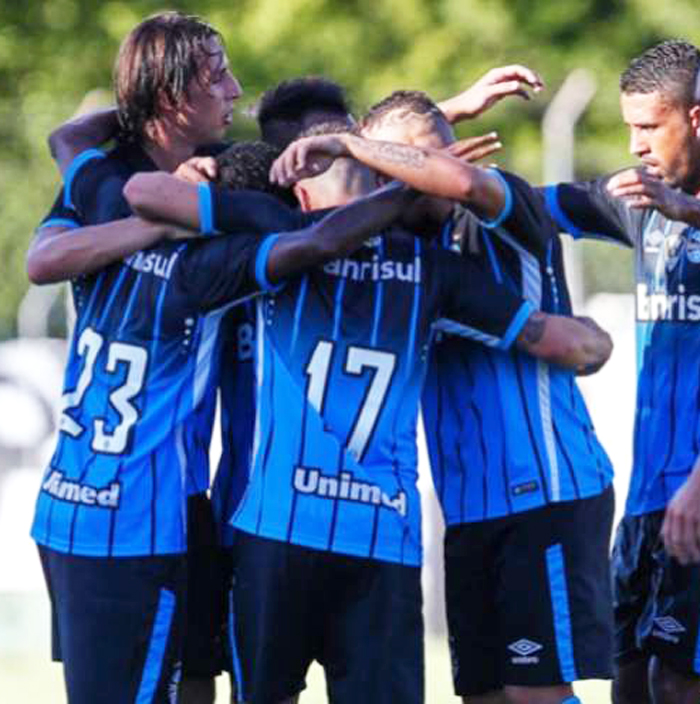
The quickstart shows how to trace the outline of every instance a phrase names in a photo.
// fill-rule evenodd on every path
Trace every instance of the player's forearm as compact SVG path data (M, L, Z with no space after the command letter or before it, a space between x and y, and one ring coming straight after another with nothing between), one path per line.
M449 154L443 150L420 148L408 145L365 139L349 135L345 138L348 151L356 159L392 178L399 180L424 193L461 202L478 210L479 214L489 218L496 217L501 211L504 201L503 189L498 180L486 170L468 163Z
M54 227L44 228L38 231L28 250L26 263L28 277L34 284L45 284L63 281L94 272L137 251L151 246L166 234L166 228L163 224L148 222L136 217L131 217L100 225L70 230Z
M133 175L124 186L123 194L134 213L146 219L157 220L163 220L196 230L200 228L200 217L197 185L185 181L165 172L145 172Z
M524 327L517 340L517 344L520 349L546 362L573 369L580 373L591 373L601 368L610 357L613 347L612 340L607 332L598 327L593 321L553 315L538 312L533 314Z
M395 221L415 197L415 192L397 184L390 185L333 211L318 222L300 231L285 234L278 239L270 253L267 264L267 278L274 283L306 269L354 252L370 237Z
M64 123L51 133L48 140L50 152L63 175L75 158L82 152L88 149L97 147L110 139L116 134L118 127L117 114L115 108L110 108L79 117Z

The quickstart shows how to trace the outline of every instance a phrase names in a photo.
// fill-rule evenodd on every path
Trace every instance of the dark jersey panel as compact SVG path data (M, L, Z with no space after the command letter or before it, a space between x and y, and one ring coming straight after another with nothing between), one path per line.
M222 324L222 346L220 384L222 453L212 485L211 496L221 545L230 546L233 540L233 528L229 522L240 501L250 476L255 417L255 371L254 366L256 335L255 328L255 304L251 300L228 312Z
M689 475L700 451L700 376L697 363L700 347L700 231L684 223L670 220L656 210L628 208L622 199L612 198L605 189L607 177L593 182L580 184L563 184L549 188L548 207L559 215L556 220L565 230L584 234L591 233L635 245L635 305L636 309L638 378L634 438L634 458L626 510L627 514L638 515L662 509Z
M612 467L596 436L573 374L568 370L545 364L514 349L503 352L446 334L435 345L421 402L435 487L448 525L485 520L536 508L550 502L582 498L600 493L611 481ZM458 210L444 233L443 246L454 246L452 232L459 230L463 257L541 310L562 315L572 313L565 278L561 245L556 227L545 208L543 197L519 177L501 172L508 194L503 215L491 228ZM442 332L452 332L449 326L439 325Z
M456 315L455 323L500 345L517 335L531 309L520 297L498 288L455 255L427 247L419 240L394 231L371 239L353 256L334 261L288 283L282 291L258 301L257 417L251 479L233 522L237 528L257 535L335 552L413 565L421 560L420 502L417 490L416 416L434 321L444 314ZM490 303L478 304L486 285L494 288Z
M37 541L55 550L91 556L164 554L184 551L186 493L208 488L208 453L214 406L214 381L217 368L218 332L226 304L257 291L254 274L261 237L241 236L190 244L167 242L134 255L76 283L77 317L67 365L57 447L42 482L32 533ZM75 208L76 222L95 225L125 208L120 188L136 166L144 165L145 156L120 148L105 157L87 161L65 187ZM102 204L92 191L111 195L119 202Z

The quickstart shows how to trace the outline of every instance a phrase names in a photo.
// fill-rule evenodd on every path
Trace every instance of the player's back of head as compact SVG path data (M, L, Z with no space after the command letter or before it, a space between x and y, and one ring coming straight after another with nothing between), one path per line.
M280 152L270 144L260 141L236 142L216 157L217 167L217 177L215 182L232 190L252 190L268 193L295 207L297 203L291 190L272 183L269 178L270 168Z
M397 90L370 107L360 123L362 132L369 131L381 124L391 116L392 120L401 115L414 115L432 118L444 117L442 112L434 101L425 92L414 90Z
M327 78L316 76L308 76L286 80L264 93L257 105L256 114L262 137L265 141L282 149L299 137L302 132L314 124L331 120L341 120L347 125L353 124L349 103L342 86Z
M143 137L146 124L160 115L164 106L178 106L188 99L188 88L192 80L199 77L203 58L207 52L207 43L214 38L223 43L221 36L213 27L199 17L174 11L168 11L151 16L135 27L122 42L114 67L114 84L122 137L125 141L140 141Z
M620 80L620 91L625 94L645 94L657 92L680 105L689 106L700 101L700 87L698 79L700 75L700 50L694 45L682 40L668 40L652 46L632 61L622 74Z

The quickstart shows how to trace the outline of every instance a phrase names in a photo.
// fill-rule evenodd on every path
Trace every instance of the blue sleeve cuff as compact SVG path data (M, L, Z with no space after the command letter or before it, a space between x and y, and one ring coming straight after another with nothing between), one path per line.
M214 228L214 219L212 191L208 183L200 183L197 188L198 194L198 203L200 230L201 234L207 236L216 235L220 233Z
M494 169L489 169L489 172L495 176L500 181L504 191L505 200L503 208L500 214L494 220L481 220L482 225L487 228L492 229L500 226L510 215L512 211L513 201L512 191L509 184L498 170Z
M278 234L272 234L267 236L260 246L257 253L255 263L255 276L257 283L264 292L274 293L284 287L284 283L274 284L267 279L267 264L270 252L280 235Z
M509 349L530 317L537 309L529 302L525 300L508 327L503 337L499 343L497 348L505 350Z
M554 185L544 187L545 203L550 214L560 228L564 231L570 234L573 238L578 239L585 235L566 215L560 206L558 196L558 186Z
M98 149L90 149L82 152L73 159L64 176L64 206L70 208L74 208L72 193L72 189L73 183L77 174L86 163L93 159L105 157L105 153Z
M50 218L41 223L37 229L37 231L47 227L61 227L69 229L76 229L81 227L80 223L74 220L66 218Z

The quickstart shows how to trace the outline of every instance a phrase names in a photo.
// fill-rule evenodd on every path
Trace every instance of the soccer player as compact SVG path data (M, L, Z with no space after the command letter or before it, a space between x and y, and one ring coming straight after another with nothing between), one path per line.
M256 117L263 140L281 149L286 148L302 132L319 123L338 120L344 121L350 128L354 123L349 104L342 86L324 77L308 76L283 81L273 88L266 91L257 104Z
M453 255L397 233L378 233L356 257L341 259L287 285L281 292L258 304L258 396L254 471L235 519L233 602L241 691L245 701L287 701L302 689L305 671L313 657L325 665L332 701L420 701L422 696L422 660L419 575L420 547L414 428L420 382L436 307L454 297L444 310L467 322L472 315L487 325L482 307L500 306L511 300L505 290L487 295L494 282ZM295 189L304 209L325 207L357 197L374 183L374 174L354 161L339 159L328 173L300 182ZM169 216L157 197L170 177L163 175L159 186L152 183L147 214ZM497 338L521 323L509 322L494 311ZM140 177L145 191L155 176ZM598 340L598 334L581 325L584 334ZM581 324L565 319L573 333ZM493 334L481 338L496 344Z
M549 203L562 228L576 235L597 233L636 247L636 304L638 347L638 380L634 440L634 459L624 518L619 525L613 555L615 619L616 623L614 700L616 704L690 704L700 699L700 486L698 430L700 382L698 354L700 347L699 307L700 187L700 51L688 42L673 40L653 46L631 62L620 79L622 117L630 130L630 152L640 160L642 167L583 184L561 184L548 190Z
M518 351L504 353L461 339L447 339L435 347L422 404L436 487L449 529L445 539L448 615L453 658L456 665L456 691L470 702L536 702L544 704L576 701L569 683L578 678L610 676L612 622L608 550L613 515L612 468L596 438L572 372L539 362ZM557 231L540 195L512 174L480 169L445 155L441 171L427 167L432 148L446 149L454 142L451 129L436 105L423 93L400 91L373 108L363 123L363 132L410 144L368 140L351 135L314 137L296 142L285 154L277 172L284 185L316 154L350 155L390 176L460 202L479 213L481 221L462 213L441 222L445 248L464 245L464 256L537 306L553 313L571 314ZM522 609L523 579L533 583L526 596L529 609ZM453 211L452 201L441 204L441 213Z

